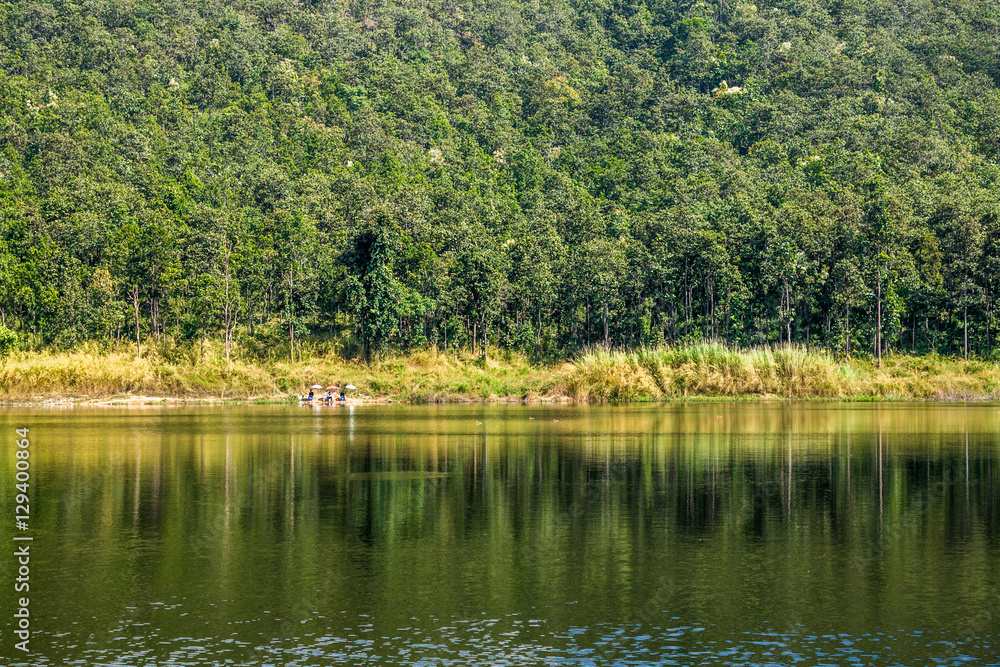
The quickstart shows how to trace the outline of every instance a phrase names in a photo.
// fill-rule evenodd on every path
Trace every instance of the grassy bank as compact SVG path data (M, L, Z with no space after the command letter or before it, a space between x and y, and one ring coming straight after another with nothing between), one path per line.
M968 361L931 355L918 357L897 354L884 360L882 368L878 368L874 360L854 359L838 360L825 351L807 351L800 347L758 348L734 351L716 343L689 346L618 352L595 351L578 359L558 381L559 391L583 401L624 401L699 396L915 400L1000 400L1000 364L975 360Z
M582 401L631 401L694 397L735 397L972 400L1000 400L1000 363L927 356L917 357L898 355L889 358L881 369L868 360L837 360L827 353L794 348L768 348L733 350L714 344L630 351L593 351L567 363L535 365L518 353L496 352L485 362L467 353L442 353L433 349L375 361L369 365L332 356L315 356L293 364L287 361L226 362L218 345L209 344L206 349L151 346L140 360L129 347L111 351L85 348L74 352L18 352L0 361L0 401L29 402L53 398L100 399L130 396L231 399L280 399L305 390L311 383L356 384L360 392L381 399L408 402L467 400L527 400L567 398Z
M89 399L120 397L129 395L155 397L280 400L292 394L306 392L312 383L345 385L353 382L361 393L380 399L409 402L427 402L453 400L536 399L552 384L552 368L530 364L524 356L510 353L498 354L485 363L466 353L443 354L433 349L374 361L370 364L330 356L314 356L293 364L286 360L245 361L237 359L227 364L220 345L210 343L203 352L197 345L187 349L146 347L142 359L136 358L134 347L105 352L90 348L72 352L20 352L0 361L0 401L30 401L67 397Z

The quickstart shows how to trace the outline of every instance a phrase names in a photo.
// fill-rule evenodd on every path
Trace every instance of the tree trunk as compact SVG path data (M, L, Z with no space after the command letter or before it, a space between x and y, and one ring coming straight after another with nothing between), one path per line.
M876 339L878 362L878 367L882 368L882 343L881 336L882 332L881 317L882 308L881 285L881 268L880 264L877 273L877 316Z
M488 360L488 329L486 321L484 316L485 315L481 316L483 335L483 339L482 358L484 362Z
M968 326L967 305L967 301L963 295L963 323L964 345L964 358L967 363L968 359L969 353L968 346Z
M727 288L725 312L726 322L726 343L727 345L731 344L731 303L732 299Z
M608 320L607 303L606 300L603 304L603 322L604 344L605 349L609 349L609 339Z
M988 359L991 355L991 316L992 318L991 309L992 304L991 293L988 289L987 293L986 306L987 306L986 319L987 324L986 331L986 355Z
M237 324L237 320L241 307L239 289L233 290L230 279L231 269L231 249L227 247L224 259L224 282L225 287L223 307L224 313L224 336L225 350L227 365L231 362L232 337Z
M715 289L715 281L713 278L711 287L710 298L711 328L713 341L717 341L719 337L719 332L717 316L717 305Z
M846 336L846 353L848 357L850 357L851 351L850 322L850 304L851 306L850 290L847 291L847 302L845 310Z
M232 316L229 289L229 257L227 253L224 259L225 267L224 280L225 280L224 303L224 345L227 364L230 364L230 320Z
M156 341L160 343L160 333L162 326L159 315L159 300L156 298L151 299L152 309L151 320L152 332Z
M786 334L788 347L790 347L792 342L791 337L791 316L792 307L790 297L790 293L787 278L784 280L785 290L786 316L787 319L786 324Z
M137 352L137 357L141 359L140 333L139 330L139 290L138 285L134 285L129 292L133 302L135 322L135 329Z
M291 361L294 365L295 357L294 324L293 301L294 279L294 265L290 263L289 270L289 292L288 307L289 311L288 315L290 338L290 351ZM368 357L368 347L366 343L365 347L366 351L366 357Z
M685 322L684 327L685 337L689 337L690 333L690 295L688 287L688 268L687 259L685 259L684 276L684 291L683 306Z
M535 354L536 358L540 358L541 342L542 322L541 309L539 309L538 314L538 327L536 337Z

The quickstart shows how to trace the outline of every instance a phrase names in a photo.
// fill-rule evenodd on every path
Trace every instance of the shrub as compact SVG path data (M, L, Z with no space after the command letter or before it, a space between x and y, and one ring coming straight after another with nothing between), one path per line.
M19 347L20 341L16 332L0 324L0 357L4 357Z

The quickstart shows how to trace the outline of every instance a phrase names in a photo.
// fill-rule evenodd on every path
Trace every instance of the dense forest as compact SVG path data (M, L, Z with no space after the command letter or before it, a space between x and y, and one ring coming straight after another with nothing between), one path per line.
M1000 8L990 0L787 0L684 2L673 0L232 0L0 1L0 347L71 348L89 340L103 345L216 338L246 354L295 356L299 340L326 340L347 357L427 347L516 348L536 358L564 357L589 346L632 347L711 339L739 346L793 342L869 357L897 351L991 356L995 346L1000 264Z

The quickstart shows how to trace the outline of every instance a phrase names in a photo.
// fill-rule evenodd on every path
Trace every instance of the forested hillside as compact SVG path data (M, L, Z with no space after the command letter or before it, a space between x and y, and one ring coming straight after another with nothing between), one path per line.
M783 1L437 0L338 1L222 0L0 1L0 339L26 347L68 348L83 342L224 339L245 354L289 356L289 341L323 337L346 355L488 343L551 359L592 345L635 346L714 338L737 346L792 341L866 356L890 350L989 355L994 343L1000 263L1000 8L994 0L787 0Z

